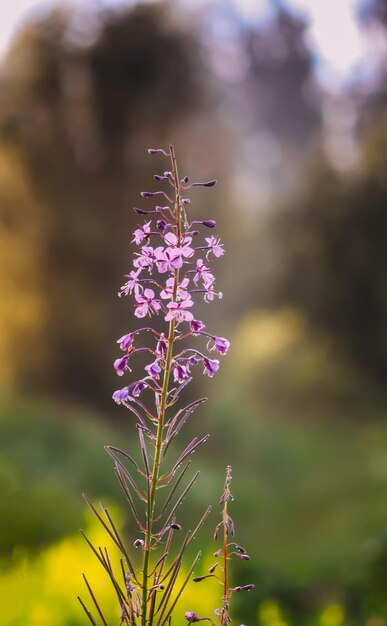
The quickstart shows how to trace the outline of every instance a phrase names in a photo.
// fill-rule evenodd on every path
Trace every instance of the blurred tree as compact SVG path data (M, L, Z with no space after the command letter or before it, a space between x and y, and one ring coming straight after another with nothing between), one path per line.
M320 104L313 75L313 63L312 52L305 42L306 23L303 19L296 17L281 4L267 25L257 28L250 27L245 30L244 43L249 63L246 85L251 106L255 113L254 123L275 137L280 141L282 149L294 150L296 148L304 152L319 126L320 116Z
M129 232L122 226L137 223L136 217L128 218L129 198L133 198L132 181L136 180L136 191L149 185L155 163L150 163L144 150L148 144L166 143L197 106L203 86L198 44L165 3L135 6L123 12L102 11L85 15L59 8L49 15L26 26L14 41L0 75L0 160L4 162L0 192L0 238L8 244L0 248L0 281L3 285L4 303L0 309L1 335L8 338L0 343L3 377L16 388L66 395L91 402L108 401L114 381L106 375L116 335L125 329L126 306L117 306L115 298L126 267Z
M376 380L384 381L387 373L387 203L387 186L385 175L387 164L387 120L369 133L363 145L359 171L343 174L335 171L323 158L312 168L305 189L286 206L275 219L275 236L280 257L277 287L277 302L290 302L304 310L312 323L331 331L336 338L337 346L345 350L366 373Z

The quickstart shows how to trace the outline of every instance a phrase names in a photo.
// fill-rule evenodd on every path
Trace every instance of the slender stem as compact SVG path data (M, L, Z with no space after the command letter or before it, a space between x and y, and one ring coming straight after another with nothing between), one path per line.
M227 540L227 531L226 524L223 524L223 568L224 572L223 583L223 593L225 599L227 596ZM227 517L227 500L224 504L224 516Z
M228 576L227 567L227 527L225 522L228 516L227 503L227 499L225 499L223 510L223 574L223 605L221 613L220 622L220 626L222 626L226 623L225 618L227 614L228 602L228 587L227 574Z
M169 323L168 344L165 365L158 420L155 452L151 477L151 481L150 494L147 509L147 522L144 551L142 597L142 607L141 626L147 626L148 575L151 544L157 485L158 482L163 439L163 432L169 382L173 351L173 347L175 331L175 321L173 318ZM180 185L175 154L173 146L170 146L170 150L172 166L172 171L175 184L175 209L177 234L178 240L177 245L180 245L181 233L181 210ZM176 302L179 277L179 270L175 269L174 274L174 281L172 302Z

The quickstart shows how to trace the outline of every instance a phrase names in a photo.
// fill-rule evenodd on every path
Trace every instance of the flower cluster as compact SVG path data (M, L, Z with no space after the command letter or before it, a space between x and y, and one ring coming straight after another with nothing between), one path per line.
M214 220L188 221L185 208L190 201L181 194L193 186L214 186L215 180L202 183L189 183L188 176L178 181L175 177L177 172L172 157L172 169L154 177L158 181L165 181L173 190L172 197L165 191L142 192L142 197L148 199L161 196L167 203L163 206L157 205L150 209L135 209L145 220L136 228L132 242L138 247L134 255L133 266L128 276L118 295L132 295L134 299L134 315L139 319L161 316L169 326L164 334L149 325L118 338L117 342L124 355L114 360L114 368L121 377L129 368L129 363L138 351L147 351L153 359L145 367L145 373L142 378L114 392L113 399L119 404L135 401L144 389L149 388L161 398L165 376L171 373L174 384L185 384L191 379L194 367L201 365L205 375L212 377L219 368L219 358L214 358L213 353L226 354L230 345L228 340L206 331L204 323L196 318L194 312L195 298L203 297L205 302L211 302L216 298L222 298L222 293L215 288L215 276L209 264L224 254L224 248L216 236L204 236L200 242L200 228L213 229L216 225ZM187 348L182 340L201 336L206 339L206 352L191 347ZM139 335L149 332L154 336L153 347L146 347L136 343ZM177 389L167 389L168 394L173 395ZM161 152L150 149L150 153Z

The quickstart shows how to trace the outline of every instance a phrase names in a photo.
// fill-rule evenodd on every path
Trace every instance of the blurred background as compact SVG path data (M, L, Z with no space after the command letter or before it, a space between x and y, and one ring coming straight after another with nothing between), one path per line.
M224 299L201 311L209 326L233 344L215 381L196 382L193 397L203 392L211 398L192 420L183 437L211 432L211 440L194 461L202 470L201 482L180 515L190 524L208 502L216 506L199 539L207 555L214 551L212 536L226 463L234 467L232 512L240 541L253 559L234 567L234 583L256 583L255 592L234 596L235 624L267 626L385 626L387 618L387 163L387 0L172 0L168 1L78 0L71 2L21 0L0 5L0 590L3 626L79 626L86 623L74 597L82 590L81 570L90 573L107 608L113 594L76 530L81 526L99 537L80 497L82 491L111 503L124 523L129 517L102 445L112 443L134 450L133 425L124 408L112 405L111 394L118 384L111 363L117 355L115 339L132 328L131 302L116 297L131 259L130 233L140 220L131 209L140 202L139 191L152 188L152 174L166 168L160 157L149 158L145 149L174 142L182 171L194 179L217 178L220 182L213 191L193 190L191 209L199 216L216 219L227 253L218 265L218 280ZM181 609L210 615L219 602L218 588L209 585L188 590Z

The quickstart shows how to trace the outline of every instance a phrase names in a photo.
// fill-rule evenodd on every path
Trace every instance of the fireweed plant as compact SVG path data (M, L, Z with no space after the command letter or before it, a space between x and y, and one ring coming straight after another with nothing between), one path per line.
M128 502L138 534L133 543L134 550L130 550L106 507L101 504L101 514L85 494L85 500L119 551L120 567L114 568L107 548L95 547L81 531L110 580L117 599L122 625L135 626L171 626L177 603L192 575L200 556L199 552L182 580L181 573L185 553L210 511L209 506L193 529L188 531L178 542L176 550L171 549L176 535L181 537L181 526L178 522L178 508L198 478L198 471L186 483L191 454L208 439L208 435L193 439L174 462L165 469L165 460L168 450L189 417L207 398L200 398L177 410L175 406L185 388L192 379L194 368L202 368L203 374L212 377L219 369L219 361L213 354L226 355L230 342L205 330L205 324L193 315L194 298L203 297L207 303L223 296L215 288L215 278L209 264L224 254L224 249L218 238L212 235L204 238L203 245L194 245L194 239L200 234L198 228L213 229L217 224L212 220L190 221L186 213L190 200L182 195L191 187L212 187L216 180L190 183L188 177L179 178L174 149L171 145L168 152L162 149L150 149L148 154L160 154L170 159L170 170L153 177L167 187L167 191L141 192L144 199L162 199L163 206L156 205L152 210L135 209L146 221L134 231L133 243L138 247L134 255L133 266L119 294L134 297L134 315L140 319L156 316L162 317L166 323L166 331L160 332L148 324L119 338L117 344L124 354L114 361L114 368L120 377L131 371L132 357L141 352L151 356L144 375L114 392L113 399L118 405L123 405L135 416L141 454L140 464L128 453L113 446L105 446L113 461L118 479ZM248 560L245 549L229 540L234 536L234 525L227 511L230 494L231 470L228 466L224 491L221 499L222 518L215 531L215 540L221 535L224 546L214 554L221 559L210 568L208 575L193 578L194 583L213 577L222 585L221 607L214 612L218 626L226 626L230 620L229 602L233 593L252 589L253 585L229 588L228 583L227 561L233 556ZM90 622L95 626L109 624L84 573L84 581L94 606L93 613L79 600ZM205 621L216 624L210 617L200 617L192 610L178 616L178 624ZM190 345L201 337L206 344L205 352ZM150 346L146 346L145 337L150 338Z

